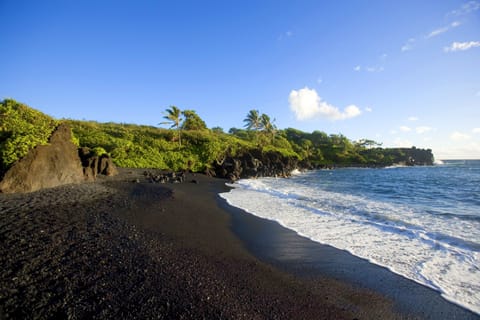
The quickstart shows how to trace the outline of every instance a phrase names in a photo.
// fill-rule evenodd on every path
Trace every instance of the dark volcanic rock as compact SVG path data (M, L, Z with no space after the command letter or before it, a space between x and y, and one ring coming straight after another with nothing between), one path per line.
M67 125L61 123L52 134L49 140L49 144L38 146L30 151L26 156L15 163L6 173L2 181L0 181L0 192L7 193L17 193L32 192L37 190L59 186L61 185L95 180L98 174L110 176L116 175L118 172L109 155L96 156L87 148L78 149L72 141L71 130Z
M118 171L113 163L112 159L106 154L99 156L95 155L89 148L84 147L79 149L79 154L83 168L85 179L89 181L93 181L99 175L113 176L118 174Z
M236 180L241 178L272 177L285 177L289 176L291 172L299 167L299 163L297 159L293 157L286 157L277 152L269 152L263 153L257 150L234 157L227 157L221 162L217 162L213 164L213 169L215 176L232 180ZM209 173L213 176L212 172Z
M3 179L0 183L0 191L5 193L24 192L32 192L44 188L48 188L66 184L84 181L84 177L82 167L79 160L77 148L71 140L71 129L66 125L62 124L53 132L48 145L38 146L29 152L26 156L15 163L6 173Z

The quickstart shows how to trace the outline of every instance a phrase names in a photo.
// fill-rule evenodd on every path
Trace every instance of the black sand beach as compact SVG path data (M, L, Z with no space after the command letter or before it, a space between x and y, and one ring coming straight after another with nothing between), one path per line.
M179 184L152 184L143 179L142 170L123 169L118 177L100 179L96 182L65 186L27 194L0 195L0 261L2 268L0 279L0 318L23 319L65 318L74 319L106 318L173 319L480 319L476 315L445 301L435 292L339 250L318 244L301 237L273 222L262 220L231 207L218 197L219 192L228 191L224 180L209 178L202 175L188 176L187 182Z

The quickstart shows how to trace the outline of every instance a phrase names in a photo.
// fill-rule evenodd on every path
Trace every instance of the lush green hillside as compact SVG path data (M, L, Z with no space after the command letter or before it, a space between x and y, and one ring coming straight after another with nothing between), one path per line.
M70 125L74 134L80 145L96 149L98 153L106 152L110 154L117 165L122 167L155 168L174 170L188 169L194 171L203 171L228 156L233 157L247 153L262 153L275 152L302 162L305 167L344 166L354 165L371 166L381 166L402 163L409 165L418 164L430 164L434 161L431 150L394 148L390 149L380 148L378 143L368 140L354 142L340 134L329 135L320 131L308 133L292 128L278 130L270 117L255 110L251 110L243 121L247 129L231 128L227 134L220 128L208 129L202 119L192 110L181 110L173 106L166 110L164 118L170 129L128 124L102 123L90 121L62 120ZM36 145L47 143L48 137L57 124L55 120L39 112L13 100L4 100L0 105L0 150L2 171ZM158 121L162 120L161 113Z
M182 144L178 143L177 133L173 130L161 129L154 127L123 124L89 122L69 120L67 122L72 128L75 135L79 140L82 146L92 147L101 147L109 153L117 165L122 167L155 168L178 170L183 169L190 169L194 171L200 171L227 153L235 154L240 151L246 150L251 147L251 143L223 133L215 133L210 130L202 130L194 131L185 129L182 133Z
M11 99L6 99L0 102L0 175L17 160L23 157L33 148L38 145L46 144L52 132L58 124L54 119L38 111L16 101Z

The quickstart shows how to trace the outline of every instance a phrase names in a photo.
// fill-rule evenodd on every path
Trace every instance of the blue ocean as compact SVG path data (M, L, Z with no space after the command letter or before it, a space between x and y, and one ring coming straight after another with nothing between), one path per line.
M239 180L230 192L221 194L230 204L260 217L276 221L301 235L323 244L328 244L385 267L396 273L436 290L446 299L480 314L480 160L450 160L426 167L391 167L379 169L350 168L330 170L321 170L294 174L290 179L266 178Z

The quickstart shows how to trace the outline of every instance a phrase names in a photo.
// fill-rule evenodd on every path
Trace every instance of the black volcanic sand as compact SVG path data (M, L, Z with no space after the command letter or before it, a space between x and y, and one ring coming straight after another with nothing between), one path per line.
M150 184L142 176L143 170L122 169L119 176L90 183L64 186L28 194L0 195L0 262L2 269L0 276L0 318L14 319L63 318L77 319L106 318L131 319L376 319L439 318L476 318L472 314L442 300L432 290L418 291L422 295L411 300L396 297L409 295L404 291L421 286L414 284L391 292L383 289L398 285L387 271L367 263L357 264L352 256L337 258L344 252L313 243L271 222L259 219L228 206L216 194L227 190L224 180L208 178L201 175L189 176L187 181L195 179L197 183L187 182L180 184ZM417 304L432 301L442 313L434 312L435 307L422 309L408 307L409 303ZM364 277L381 277L383 286L371 285ZM352 260L356 270L351 272Z

